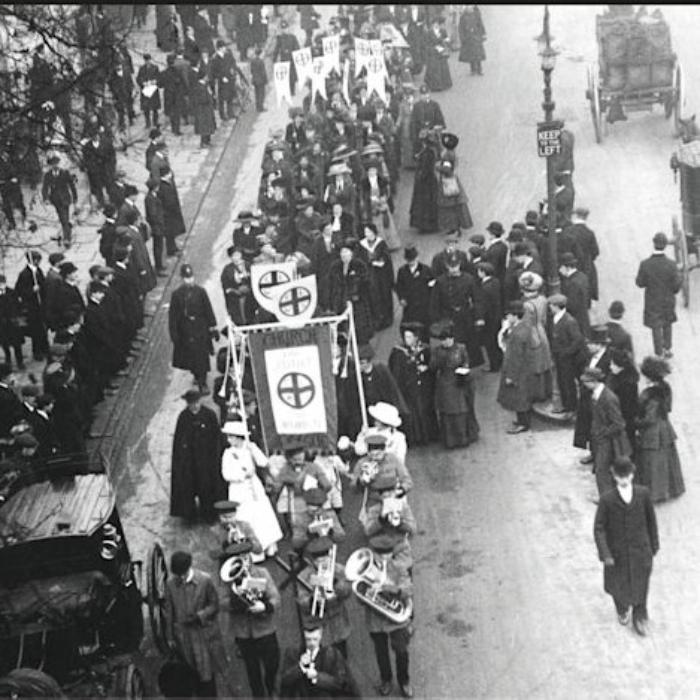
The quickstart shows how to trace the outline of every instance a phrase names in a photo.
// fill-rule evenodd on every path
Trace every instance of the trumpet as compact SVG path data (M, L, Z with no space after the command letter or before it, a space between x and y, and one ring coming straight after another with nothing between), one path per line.
M360 466L359 481L366 486L377 477L379 467L377 461L363 461Z
M324 537L328 535L333 526L333 519L329 517L323 517L321 513L313 515L315 516L307 528L308 532L319 537Z
M315 576L315 583L311 608L311 615L320 618L324 618L326 600L334 594L334 579L337 551L337 545L334 544L331 548L329 556L319 569Z
M352 582L352 590L361 602L370 607L396 624L403 624L409 620L413 612L413 604L410 599L405 602L398 596L391 596L382 591L388 580L385 562L378 562L370 548L360 548L354 552L347 561L345 568L345 574L348 580Z

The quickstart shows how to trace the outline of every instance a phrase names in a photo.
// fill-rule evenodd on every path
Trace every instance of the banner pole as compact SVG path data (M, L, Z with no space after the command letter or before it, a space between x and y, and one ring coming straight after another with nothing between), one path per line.
M348 313L350 338L353 350L353 356L355 367L355 371L362 421L363 429L366 430L368 426L367 413L365 403L365 395L362 380L359 356L359 350L357 342L352 302L348 302Z
M227 320L228 338L228 343L224 377L221 388L218 393L219 398L225 398L226 394L226 387L228 380L231 363L231 359L232 355L235 351L233 344L233 337L230 316Z
M249 443L248 423L245 411L245 407L242 383L242 374L236 353L233 329L229 319L229 334L231 345L231 355L236 382L235 383L241 418L245 428L246 436L244 440L246 445ZM241 333L241 345L244 346L246 341L246 335Z

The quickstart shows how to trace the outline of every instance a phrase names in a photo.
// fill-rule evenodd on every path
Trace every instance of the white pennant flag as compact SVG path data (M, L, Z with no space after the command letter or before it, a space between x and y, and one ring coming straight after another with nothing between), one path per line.
M310 47L306 47L292 52L292 55L296 70L297 75L300 85L304 85L308 79L312 79L312 56Z
M290 88L289 74L291 65L289 61L284 62L278 62L274 64L273 69L274 82L277 101L277 105L281 106L282 102L286 101L288 105L291 105L292 99Z
M385 65L383 56L370 58L367 64L367 91L368 97L371 97L373 91L375 91L381 100L386 102Z
M312 59L312 99L315 98L316 93L320 94L324 101L327 97L326 92L326 61L324 56L319 56Z
M315 275L310 275L287 283L279 285L275 290L277 308L274 312L279 321L291 324L304 323L313 317L316 309L318 299L317 294L317 284Z
M252 291L255 299L260 307L271 313L276 314L277 310L277 298L281 286L294 280L296 273L296 263L292 261L276 263L254 263L250 270Z
M359 38L355 38L355 77L358 77L362 69L367 63L370 57L370 42L367 40Z
M331 35L322 38L323 52L326 62L326 66L327 74L334 70L340 76L340 39L338 35Z
M381 39L375 40L369 40L369 50L370 56L375 57L379 57L383 56L383 49Z

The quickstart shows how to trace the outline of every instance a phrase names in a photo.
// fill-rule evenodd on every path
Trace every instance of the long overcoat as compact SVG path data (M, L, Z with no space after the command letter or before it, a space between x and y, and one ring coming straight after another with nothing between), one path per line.
M485 30L480 13L477 9L473 11L464 10L460 18L458 28L461 46L459 56L459 61L469 63L482 61L486 58L483 44L485 37Z
M498 402L504 409L517 412L526 412L532 407L532 397L530 389L530 379L532 372L529 347L532 339L532 327L521 320L513 326L505 337L506 343L497 398ZM506 379L510 380L511 384L506 383Z
M179 414L175 430L172 453L170 515L191 519L194 514L194 496L198 494L203 511L213 513L213 505L217 500L226 499L226 484L221 476L220 464L223 447L219 421L215 412L207 407L201 406L198 412L194 414L188 407Z
M632 499L629 505L622 500L617 489L612 489L601 496L596 514L594 528L594 535L600 561L613 557L615 564L604 569L604 590L622 604L632 605L645 602L652 568L653 556L659 551L659 539L655 514L648 487L634 485Z
M191 87L191 107L194 117L194 126L195 134L202 136L209 136L215 132L216 128L216 121L214 109L214 99L206 84L197 81L195 85Z
M210 331L216 328L216 319L208 296L205 290L197 285L183 285L173 292L169 312L169 327L171 339L173 343L173 367L190 371L196 376L205 374L210 368L209 356L213 353L213 348Z
M636 279L636 285L645 290L644 301L644 312L643 321L645 326L652 328L656 326L675 322L677 319L675 311L675 295L680 289L682 280L675 263L663 254L655 254L641 262Z

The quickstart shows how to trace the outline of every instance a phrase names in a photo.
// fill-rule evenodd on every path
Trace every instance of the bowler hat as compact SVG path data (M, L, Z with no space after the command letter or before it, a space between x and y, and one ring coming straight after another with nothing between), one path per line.
M404 252L404 258L406 261L410 261L414 260L418 257L418 253L417 249L414 245L410 245L405 247Z
M500 222L496 221L491 221L486 229L495 236L498 237L502 236L504 232L504 227Z
M181 397L183 399L189 404L194 402L202 398L202 395L200 391L195 389L190 389L184 393Z
M190 264L186 264L181 265L180 272L180 276L183 278L190 278L194 276L193 268Z
M659 250L663 250L668 244L668 238L663 232L659 232L654 235L653 240L653 245L655 249Z
M371 360L375 356L375 352L373 348L368 344L364 344L359 348L358 353L360 360Z
M459 143L459 137L451 132L446 132L441 135L441 140L444 147L449 150L454 150Z
M591 327L589 340L593 343L604 344L608 344L610 341L608 329L606 325L602 324Z

